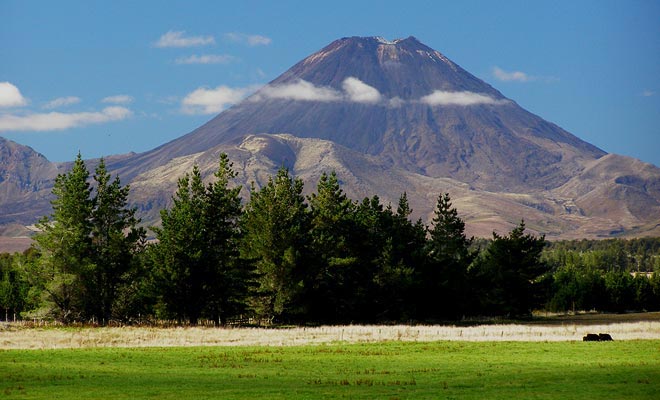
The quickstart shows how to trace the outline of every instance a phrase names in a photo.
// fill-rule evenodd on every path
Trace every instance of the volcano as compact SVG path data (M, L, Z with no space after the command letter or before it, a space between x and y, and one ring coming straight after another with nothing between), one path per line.
M222 113L198 129L135 160L133 165L158 163L163 160L203 151L218 145L238 140L248 134L266 134L287 133L297 137L323 139L379 159L390 166L432 177L450 177L482 189L513 190L546 189L560 186L581 170L584 163L601 157L606 153L523 109L486 83L472 75L440 53L426 46L413 37L392 42L376 37L352 37L338 40L301 61L243 102Z
M438 195L448 191L466 222L468 233L486 237L493 231L505 231L524 218L529 229L556 238L660 235L660 168L631 158L609 154L530 112L437 51L411 37L391 41L378 37L351 37L339 39L301 61L256 92L188 134L145 153L119 157L106 164L132 187L132 200L149 222L157 222L159 209L168 205L178 177L197 164L208 175L215 169L219 152L227 152L239 173L239 183L248 188L252 181L258 186L283 165L306 182L306 191L312 191L321 173L336 170L346 192L355 199L376 194L393 204L405 190L417 216L429 221Z

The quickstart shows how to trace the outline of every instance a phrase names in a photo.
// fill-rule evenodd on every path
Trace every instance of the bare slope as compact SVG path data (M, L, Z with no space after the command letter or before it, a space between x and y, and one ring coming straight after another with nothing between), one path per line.
M131 176L138 170L154 167L173 158L203 151L218 145L232 143L248 134L272 134L285 132L301 138L321 138L378 158L386 164L431 177L450 177L483 189L530 190L554 188L563 184L583 168L584 164L604 155L603 151L530 113L438 52L411 38L389 42L376 38L351 38L339 39L301 61L248 99L221 114L191 133L118 166Z

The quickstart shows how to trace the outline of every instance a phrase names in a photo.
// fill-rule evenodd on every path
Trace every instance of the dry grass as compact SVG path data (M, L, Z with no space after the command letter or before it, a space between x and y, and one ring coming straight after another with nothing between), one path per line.
M160 347L183 346L287 346L341 342L346 343L362 343L388 341L425 342L448 340L453 341L579 341L588 333L610 333L615 340L660 339L660 321L651 321L598 324L586 324L576 323L543 325L533 324L480 325L467 327L434 325L430 326L325 326L309 328L304 327L280 329L254 328L207 328L197 327L175 328L122 327L98 328L26 328L14 325L5 325L0 328L0 349L41 349L107 347Z

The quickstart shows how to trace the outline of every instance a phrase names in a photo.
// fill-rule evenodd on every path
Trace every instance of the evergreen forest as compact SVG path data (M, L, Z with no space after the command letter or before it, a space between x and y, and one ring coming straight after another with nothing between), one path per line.
M439 195L431 224L411 219L412 210L404 192L396 204L384 204L377 195L357 201L346 196L334 171L321 176L312 195L303 195L304 183L283 167L260 188L251 186L249 199L240 198L241 187L232 182L237 175L227 155L221 154L213 179L205 184L197 166L180 178L170 208L161 211L161 225L150 228L154 236L150 240L128 201L130 188L108 172L103 159L91 173L79 153L70 172L58 176L53 187L52 214L41 219L33 246L23 253L0 254L0 320L25 319L52 320L64 323L126 324L165 321L195 325L203 321L219 325L239 323L292 323L296 324L420 322L427 323L485 317L528 318L536 309L560 312L590 310L613 312L660 310L660 238L589 240L551 242L526 232L524 221L505 235L494 233L489 240L467 238L464 223L448 194Z

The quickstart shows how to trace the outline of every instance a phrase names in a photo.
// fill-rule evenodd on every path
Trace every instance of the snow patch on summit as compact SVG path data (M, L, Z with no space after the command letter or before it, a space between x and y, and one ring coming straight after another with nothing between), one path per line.
M380 36L375 36L377 37L374 37L379 43L389 45L394 45L400 42L403 39L396 39L392 41L390 41Z

